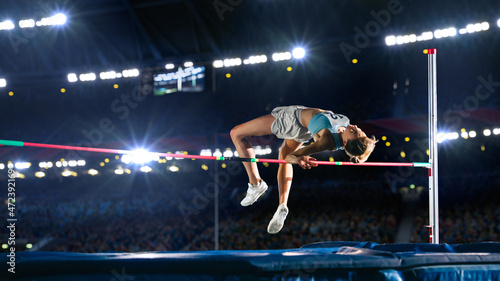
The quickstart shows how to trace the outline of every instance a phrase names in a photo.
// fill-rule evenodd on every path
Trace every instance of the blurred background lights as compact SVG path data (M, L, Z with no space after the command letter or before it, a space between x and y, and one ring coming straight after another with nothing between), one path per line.
M490 136L491 134L491 130L489 129L485 129L483 132L484 136Z
M72 82L77 82L78 80L78 78L76 74L75 73L71 73L67 75L67 77L68 81L74 83Z
M143 165L140 169L141 172L148 173L152 171L152 168L146 165L144 167Z
M2 78L0 78L0 87L6 87L7 83L6 79Z
M0 23L0 30L10 30L15 28L15 27L12 21L8 20L1 22Z
M305 55L305 50L301 47L297 47L293 49L292 54L295 59L300 59L304 57Z
M292 56L293 55L289 52L282 52L278 53L274 53L272 56L272 58L275 62L276 61L290 60Z
M35 26L35 20L31 19L26 19L24 20L20 20L19 23L20 28L31 28Z
M93 169L89 169L88 172L89 175L94 176L98 174L99 172L97 170Z
M65 15L61 13L58 13L50 17L44 18L43 18L39 21L36 22L36 25L39 26L61 25L65 24L67 19L66 15Z
M172 69L176 66L175 65L171 63L167 63L165 66L166 69Z

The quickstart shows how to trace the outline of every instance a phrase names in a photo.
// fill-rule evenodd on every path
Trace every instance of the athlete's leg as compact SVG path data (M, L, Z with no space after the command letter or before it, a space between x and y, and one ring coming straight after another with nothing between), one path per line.
M279 196L279 204L287 203L289 195L293 177L293 169L292 164L279 164L277 179L278 180ZM287 155L291 154L299 148L303 144L291 139L286 139L283 143L280 149L279 155L279 159L285 159Z
M239 157L248 158L255 158L255 152L253 147L247 139L248 136L260 136L272 134L271 129L271 125L276 118L270 114L267 115L262 116L237 126L232 129L230 133L233 142L238 152ZM257 185L261 180L261 178L257 167L257 163L253 162L242 162L245 168L249 178L249 182L253 185Z

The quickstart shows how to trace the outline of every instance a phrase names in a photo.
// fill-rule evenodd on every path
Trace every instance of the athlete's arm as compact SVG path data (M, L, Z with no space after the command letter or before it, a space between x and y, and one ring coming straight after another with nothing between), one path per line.
M312 144L302 148L288 155L285 159L288 163L295 164L299 164L302 168L307 169L318 166L310 161L316 161L316 159L307 155L318 153L327 150L334 150L336 147L332 134L328 129L322 129L319 133L319 138Z

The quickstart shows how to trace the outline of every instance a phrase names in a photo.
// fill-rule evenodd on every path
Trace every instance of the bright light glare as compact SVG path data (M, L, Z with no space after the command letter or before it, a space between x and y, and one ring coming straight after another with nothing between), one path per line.
M168 69L172 69L176 66L174 64L170 63L169 63L165 65L165 68Z
M31 28L35 26L35 21L32 19L26 19L28 20L23 20L19 21L19 26L22 28Z
M94 73L82 73L84 74L80 74L79 77L80 81L84 82L87 81L92 81L96 80L96 74ZM68 76L68 81L69 79L69 74Z
M470 131L469 133L469 137L473 138L476 137L477 133L474 131Z
M178 172L179 171L179 167L178 167L174 165L173 165L169 167L169 170L172 172Z
M59 25L64 25L62 24L66 23L67 18L66 15L62 14L63 13L59 13L55 15L47 18L43 18L39 21L36 22L36 25L39 26Z
M141 164L157 160L159 158L156 154L152 153L149 152L143 149L138 149L136 150L135 150L130 154L123 155L121 158L121 161L127 164L131 162Z
M12 21L8 20L7 21L1 22L0 23L0 30L10 30L15 28L15 27Z
M295 59L300 59L304 57L305 55L305 50L301 47L297 47L293 49L292 54Z
M220 68L224 66L224 64L222 60L215 60L213 63L213 67L216 68Z
M6 87L7 83L6 79L2 78L0 78L0 87Z
M223 65L226 67L238 66L242 64L242 62L241 58L230 58L228 59L224 59L223 61Z
M497 26L500 27L500 19L498 19L497 22Z
M152 171L152 167L151 169L150 167L146 165L147 166L143 166L140 168L140 172L141 171L145 173L148 173Z
M79 81L78 80L78 78L76 74L75 73L71 73L67 75L68 81L72 83L75 82Z
M22 169L26 169L30 167L31 165L31 163L27 162L19 162L15 163L15 168L20 170Z
M88 169L88 174L89 174L93 176L97 175L98 173L98 171L94 169L90 169L89 171Z
M491 134L491 130L489 129L485 129L483 132L484 136L490 136Z
M122 73L123 77L127 78L131 77L135 77L139 76L139 70L135 68L133 69L127 69L122 71Z
M292 56L293 55L289 52L283 52L279 53L275 53L272 55L272 59L275 61L277 61L290 60Z
M114 79L118 77L116 72L114 71L108 71L104 72L101 72L100 75L99 75L102 80L113 79Z
M500 134L500 128L496 128L493 130L493 134L496 135Z

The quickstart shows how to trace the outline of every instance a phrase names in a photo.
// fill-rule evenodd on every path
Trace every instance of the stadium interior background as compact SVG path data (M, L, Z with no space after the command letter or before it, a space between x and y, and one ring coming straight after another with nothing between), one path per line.
M437 47L438 87L438 130L443 141L439 145L440 243L464 243L499 240L500 232L500 108L500 1L440 1L431 5L418 1L287 1L281 0L149 1L127 0L85 1L7 1L0 3L0 22L11 19L16 28L0 31L0 77L6 83L0 90L0 139L30 142L164 152L210 153L235 151L228 134L233 126L270 112L276 106L298 104L332 110L348 116L352 122L380 140L369 161L392 162L426 162L427 158L427 57L422 50ZM184 159L157 159L125 164L120 155L21 147L0 147L0 197L6 203L9 162L19 174L16 183L17 240L29 250L70 251L74 252L214 250L214 243L215 207L218 214L218 249L284 249L321 241L371 241L379 243L428 242L427 170L414 168L321 166L308 171L296 169L289 205L290 211L283 231L273 236L265 231L278 202L275 164L258 163L263 177L271 187L264 197L247 209L238 205L246 192L247 178L239 163ZM196 67L205 67L204 91L153 95L154 75L176 71L189 60ZM387 35L418 34L456 26L457 35L388 46ZM18 20L49 16L59 12L67 16L64 25L19 28ZM271 136L252 139L263 150L262 158L276 158L281 141ZM232 58L245 59L255 55L267 55L267 62L214 68L214 61ZM99 72L138 69L135 76L101 80ZM302 46L306 56L274 62L272 53L289 52ZM319 160L347 161L344 152L319 153ZM489 22L488 30L473 31L469 24ZM85 73L96 73L95 81L82 81ZM0 243L6 244L7 229L2 226ZM214 178L218 179L218 198L214 197ZM85 165L70 164L70 160L85 160ZM76 74L77 81L69 82L69 73ZM166 70L166 64L174 64L174 70Z

